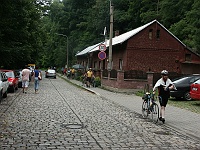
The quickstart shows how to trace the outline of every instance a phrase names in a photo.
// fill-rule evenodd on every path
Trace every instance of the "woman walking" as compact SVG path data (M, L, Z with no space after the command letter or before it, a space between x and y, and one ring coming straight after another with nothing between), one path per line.
M38 66L36 66L34 72L34 78L35 76L34 84L35 94L37 93L39 86L39 82L41 81L38 81L42 79L42 75L40 70L38 70Z

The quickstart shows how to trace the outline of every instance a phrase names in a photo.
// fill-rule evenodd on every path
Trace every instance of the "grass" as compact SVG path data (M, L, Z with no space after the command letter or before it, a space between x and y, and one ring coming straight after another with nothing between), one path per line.
M178 100L171 98L170 98L168 102L168 104L173 106L188 110L189 111L194 112L200 114L200 101L198 100L194 101L196 100L188 101L182 100Z
M173 98L170 98L168 102L168 106L169 105L180 108L185 109L192 112L200 114L200 100L198 101L199 100L194 101L196 100L189 101L181 100L183 99L177 100ZM141 96L142 97L144 93L143 91L139 91L135 94L138 96Z

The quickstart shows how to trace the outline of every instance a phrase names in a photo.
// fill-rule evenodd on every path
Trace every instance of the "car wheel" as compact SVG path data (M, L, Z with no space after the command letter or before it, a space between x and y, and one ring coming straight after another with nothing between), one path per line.
M18 90L18 84L15 89L16 90Z
M3 98L6 98L7 96L7 91L3 94Z
M190 97L190 93L188 92L187 91L184 95L184 99L188 101L191 101L193 99Z
M15 87L14 86L10 88L10 92L14 93L15 91Z

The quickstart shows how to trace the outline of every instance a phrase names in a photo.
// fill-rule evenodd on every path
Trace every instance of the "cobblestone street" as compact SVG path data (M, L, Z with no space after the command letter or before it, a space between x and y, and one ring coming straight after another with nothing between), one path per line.
M40 83L40 87L38 92L36 95L34 92L33 82L31 82L27 94L22 93L22 89L20 89L15 93L9 93L8 98L4 99L0 106L0 149L11 150L37 150L54 149L91 150L97 150L101 149L106 150L115 150L120 149L124 150L129 149L154 149L166 149L175 150L179 149L183 150L187 149L191 149L195 150L200 149L200 142L178 132L161 124L155 124L147 120L142 118L141 114L138 114L118 104L73 85L58 77L55 79L48 79L44 78Z

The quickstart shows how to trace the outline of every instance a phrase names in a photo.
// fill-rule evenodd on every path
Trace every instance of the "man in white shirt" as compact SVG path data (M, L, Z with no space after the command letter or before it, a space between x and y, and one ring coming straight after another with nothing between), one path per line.
M164 124L165 120L165 108L167 104L168 100L168 99L170 96L170 90L176 89L175 88L175 87L171 80L168 77L168 71L164 70L161 72L161 76L162 76L156 83L153 89L153 93L155 94L155 91L158 87L158 93L161 110L160 108L160 116L159 120L163 122Z
M29 84L29 78L31 75L31 73L29 69L28 70L28 66L25 66L25 69L22 70L22 83L23 93L25 93L26 95Z

